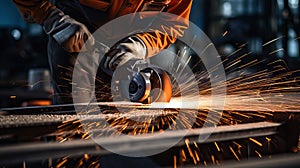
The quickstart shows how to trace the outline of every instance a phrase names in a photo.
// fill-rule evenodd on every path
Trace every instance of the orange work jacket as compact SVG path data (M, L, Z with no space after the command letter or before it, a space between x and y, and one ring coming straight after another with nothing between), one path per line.
M138 35L144 42L147 47L148 51L148 56L151 56L157 53L161 49L165 48L176 41L176 37L183 35L183 30L187 28L190 13L192 4L192 0L80 0L80 3L84 5L98 10L103 11L108 13L108 21L112 20L120 16L131 13L137 12L143 10L144 3L149 3L154 2L166 4L164 11L170 13L177 15L188 20L182 25L172 26L171 28L163 27L162 29L169 32L162 32L161 30L155 33L143 33ZM42 25L44 20L53 9L57 8L47 0L13 0L16 5L23 16L26 20L33 21ZM171 36L167 34L172 34Z

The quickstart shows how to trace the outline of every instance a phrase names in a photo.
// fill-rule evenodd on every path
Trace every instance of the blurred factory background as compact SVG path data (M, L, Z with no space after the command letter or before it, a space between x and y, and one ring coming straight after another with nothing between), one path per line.
M89 108L79 106L75 111L73 105L60 105L26 108L26 106L45 105L50 105L52 92L47 54L47 37L40 25L25 22L11 0L0 0L0 145L0 167L60 167L100 167L100 163L105 165L105 159L113 158L112 163L127 163L121 166L136 167L149 166L140 158L136 158L130 161L138 161L135 166L127 165L130 158L114 158L113 152L105 149L105 144L113 146L128 153L141 153L163 148L173 143L173 139L181 139L177 144L158 154L148 157L162 166L168 167L219 166L224 162L224 167L299 167L299 141L300 101L299 97L300 79L300 7L299 0L194 0L190 20L204 31L215 46L223 61L227 78L227 96L224 109L220 110L210 107L210 97L202 93L212 93L209 73L203 73L197 84L204 106L198 106L198 102L190 101L188 105L197 103L195 107L179 109L176 105L184 103L181 99L170 103L174 108L149 107L143 104L135 105L117 102L100 104L101 114L91 104ZM205 67L198 63L197 57L189 57L196 55L183 42L178 41L169 48L180 56L180 61L189 61L190 66L197 65L195 71L205 71ZM156 61L164 66L176 59L157 60L153 58L152 62ZM121 135L139 136L144 134L147 139L137 138L132 141ZM199 141L202 134L210 136L205 142ZM96 145L93 138L99 139L100 146ZM193 91L190 85L183 89ZM119 111L115 108L125 109L125 113ZM194 123L188 122L196 117ZM215 98L222 103L222 94L221 99ZM236 162L241 160L249 162ZM152 137L148 135L157 135Z
M261 60L268 59L280 58L286 61L286 66L291 70L299 68L300 60L300 52L299 41L300 33L299 0L215 0L211 1L205 0L195 0L193 6L190 20L202 29L210 38L215 45L223 59L242 46L245 53L251 52L250 57L254 57ZM19 102L14 95L18 89L17 93L26 98L28 92L20 93L24 90L28 89L30 70L41 70L43 75L48 76L48 71L47 52L46 48L47 44L47 38L40 25L26 23L20 15L11 0L1 0L0 4L0 94L1 98L0 107L11 106L18 106L24 102ZM48 90L46 93L28 94L35 97L47 97ZM271 45L263 45L274 39L278 39ZM35 71L31 73L39 73Z

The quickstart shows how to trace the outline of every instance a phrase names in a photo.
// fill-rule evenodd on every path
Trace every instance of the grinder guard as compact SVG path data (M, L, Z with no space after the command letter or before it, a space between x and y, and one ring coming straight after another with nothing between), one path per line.
M163 70L157 67L148 67L135 74L131 79L129 86L129 97L130 101L135 102L139 102L148 104L154 102L169 102L171 98L172 94L172 86L171 81L167 73Z
M125 99L125 100L133 102L138 102L146 104L149 104L153 102L169 102L172 96L172 84L169 75L165 71L158 67L142 64L137 63L130 71L125 72L127 68L120 70L117 73L118 78L113 78L112 83L112 90L114 98L121 97L120 101Z

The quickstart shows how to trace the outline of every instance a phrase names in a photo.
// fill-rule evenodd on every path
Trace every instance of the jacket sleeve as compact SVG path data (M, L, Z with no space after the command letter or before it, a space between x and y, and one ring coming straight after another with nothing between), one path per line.
M45 19L52 10L56 8L55 6L51 4L48 0L13 0L20 12L23 16L26 21L31 22L35 22L41 24L43 24L44 19Z
M189 18L192 4L192 0L173 0L175 4L174 4L169 8L167 12L172 14L179 15L177 16L182 18L180 19L179 19L175 17L164 18L162 19L166 21L158 27L155 27L155 31L150 33L144 33L136 35L145 43L145 44L147 48L147 56L150 57L156 54L163 49L167 48L168 46L176 41L177 37L182 37L184 33L184 30L188 28L189 24Z

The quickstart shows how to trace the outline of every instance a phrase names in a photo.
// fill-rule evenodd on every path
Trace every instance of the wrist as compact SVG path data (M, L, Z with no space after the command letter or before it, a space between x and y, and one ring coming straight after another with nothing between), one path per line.
M47 34L51 36L60 44L64 43L66 41L73 35L74 35L79 28L79 23L77 24L73 24L78 22L71 18L69 16L64 14L60 9L56 8L52 10L45 19L43 23L43 28L46 33Z
M48 17L50 13L56 9L57 9L56 6L52 5L48 0L45 0L41 2L39 6L35 7L31 14L32 18L34 21L35 22L39 24L43 25L44 20Z
M148 55L148 52L147 47L143 40L139 37L136 35L130 37L132 38L132 39L140 44L144 50L144 59L146 59Z

